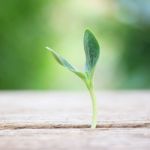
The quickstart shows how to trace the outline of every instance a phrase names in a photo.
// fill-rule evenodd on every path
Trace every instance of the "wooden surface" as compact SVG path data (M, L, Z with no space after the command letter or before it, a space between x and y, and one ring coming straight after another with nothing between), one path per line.
M65 150L115 150L150 150L150 91L117 91L115 92L101 92L97 93L99 115L98 116L98 128L93 130L89 128L91 120L91 102L88 93L79 92L73 93L69 92L0 92L0 150Z

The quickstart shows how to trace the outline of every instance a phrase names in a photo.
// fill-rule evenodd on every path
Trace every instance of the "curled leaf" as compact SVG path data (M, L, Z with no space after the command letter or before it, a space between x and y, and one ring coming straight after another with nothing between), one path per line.
M48 47L45 48L48 49L52 54L58 63L69 70L70 71L74 73L80 77L80 78L84 79L85 75L81 72L80 72L72 65L63 57L55 51L52 49Z

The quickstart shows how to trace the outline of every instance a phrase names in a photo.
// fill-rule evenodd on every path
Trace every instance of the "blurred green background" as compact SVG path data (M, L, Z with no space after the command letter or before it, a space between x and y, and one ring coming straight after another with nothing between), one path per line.
M97 38L101 47L101 53L100 60L98 63L95 76L95 82L97 89L150 89L150 1L148 0L140 1L142 0L6 0L4 1L0 1L0 89L51 89L78 90L84 88L83 84L76 76L57 64L57 63L45 48L46 45L56 50L69 60L73 64L82 69L84 65L85 59L83 47L83 36L85 28L90 28Z

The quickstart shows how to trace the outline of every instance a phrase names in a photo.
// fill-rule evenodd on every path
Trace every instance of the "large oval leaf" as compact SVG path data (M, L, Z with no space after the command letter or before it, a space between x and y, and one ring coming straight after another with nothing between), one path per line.
M96 64L98 60L99 56L99 52L100 48L98 43L95 37L92 33L91 31L87 30L86 29L84 36L84 47L86 58L85 70L88 75L88 76L92 78Z

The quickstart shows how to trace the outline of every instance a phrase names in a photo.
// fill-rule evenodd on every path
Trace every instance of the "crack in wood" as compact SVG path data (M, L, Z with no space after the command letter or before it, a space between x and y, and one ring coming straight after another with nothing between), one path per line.
M70 124L47 124L45 123L41 124L37 124L33 123L35 124L29 123L20 124L18 123L19 124L7 123L9 124L0 123L0 130L13 129L11 130L16 129L59 129L57 128L61 129L68 128L68 129L75 128L79 129L86 128L90 128L90 125L86 124L76 124L78 125ZM144 123L116 123L98 124L96 128L104 128L108 129L115 128L150 128L150 122L146 122Z

